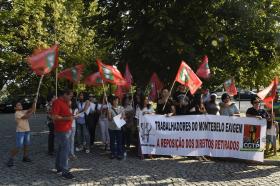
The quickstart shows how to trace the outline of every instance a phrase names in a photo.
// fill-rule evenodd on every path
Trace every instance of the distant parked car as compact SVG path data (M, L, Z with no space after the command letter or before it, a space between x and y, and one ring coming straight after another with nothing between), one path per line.
M20 96L16 97L10 96L0 103L0 112L5 112L7 113L14 112L14 107L17 102L20 101L22 105L24 110L27 109L31 108L34 100L34 97L26 96ZM39 97L36 106L38 108L42 108L46 103L45 99L41 97Z
M251 98L257 96L257 94L255 92L251 91L241 91L236 93L238 94L234 96L235 101L236 100L240 100L238 99L243 100L251 100Z

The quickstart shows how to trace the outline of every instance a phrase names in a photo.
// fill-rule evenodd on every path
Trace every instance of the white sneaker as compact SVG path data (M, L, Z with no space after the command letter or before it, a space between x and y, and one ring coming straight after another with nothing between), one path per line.
M76 150L78 152L82 151L84 149L76 147L75 151Z

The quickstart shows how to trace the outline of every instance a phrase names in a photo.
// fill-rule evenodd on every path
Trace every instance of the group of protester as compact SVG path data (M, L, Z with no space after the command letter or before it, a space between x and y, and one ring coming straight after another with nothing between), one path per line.
M214 93L210 94L209 90L199 90L196 94L192 95L184 86L179 85L175 93L171 96L168 88L163 88L156 104L152 104L148 96L145 96L142 90L138 87L134 95L125 94L122 100L114 95L97 97L92 94L79 93L78 95L74 95L72 91L68 90L62 91L57 98L53 96L48 97L47 114L47 121L49 129L48 144L48 154L53 156L56 145L56 157L55 166L57 173L61 173L62 177L69 179L75 177L69 172L68 161L77 158L75 152L83 151L89 154L94 145L96 132L96 126L99 125L101 138L104 145L104 150L111 150L110 158L121 160L126 158L127 152L133 143L138 149L138 154L142 159L143 157L139 143L138 128L138 120L141 114L160 114L168 117L176 115L187 115L208 114L230 116L240 116L239 110L235 103L231 101L231 97L226 92L222 95L220 103L217 103L217 95ZM7 164L10 167L14 165L14 158L20 149L24 148L24 154L23 161L27 163L31 161L28 155L28 147L30 144L30 131L28 119L36 109L34 103L32 108L26 111L23 110L19 101L15 106L15 116L17 124L16 133L16 148L11 151L10 159ZM256 96L251 99L252 107L247 110L246 115L248 117L266 118L267 122L267 139L266 152L268 154L270 142L272 145L272 150L276 155L276 140L278 125L274 117L275 113L260 108L260 101ZM123 127L119 128L113 118L119 114L126 122ZM278 101L278 94L274 102L277 107Z

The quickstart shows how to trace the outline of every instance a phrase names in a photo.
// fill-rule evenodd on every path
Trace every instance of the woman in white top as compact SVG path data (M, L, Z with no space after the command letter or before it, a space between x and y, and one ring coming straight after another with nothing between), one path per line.
M148 114L155 114L154 108L153 110L151 103L150 105L150 101L148 97L144 97L144 98L140 106L141 111L143 115Z
M155 114L155 112L150 103L150 101L148 97L147 96L143 97L143 98L140 104L140 115L150 114ZM141 151L140 139L139 138L139 142L138 155L139 153L141 155L141 159L144 159L145 157L144 153L143 155ZM152 158L152 155L148 155L149 158ZM138 116L140 117L142 116Z
M70 137L70 159L75 159L77 158L75 154L75 141L76 125L76 120L75 118L72 122L72 127ZM74 117L77 117L79 112L78 111L77 105L76 105L74 101L73 104L70 100L69 104L71 113L72 113Z
M105 150L107 150L108 145L110 144L110 140L108 128L108 106L107 102L105 98L105 95L102 99L102 102L100 112L99 122L101 133L101 137L102 141L105 146Z

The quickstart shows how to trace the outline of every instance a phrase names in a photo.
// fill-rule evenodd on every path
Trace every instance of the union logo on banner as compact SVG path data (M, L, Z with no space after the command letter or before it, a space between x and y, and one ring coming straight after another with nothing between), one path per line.
M257 125L246 124L244 125L243 142L243 148L239 149L242 151L257 151L261 152L265 149L261 149L260 142L261 142L260 135L261 130L261 126Z

